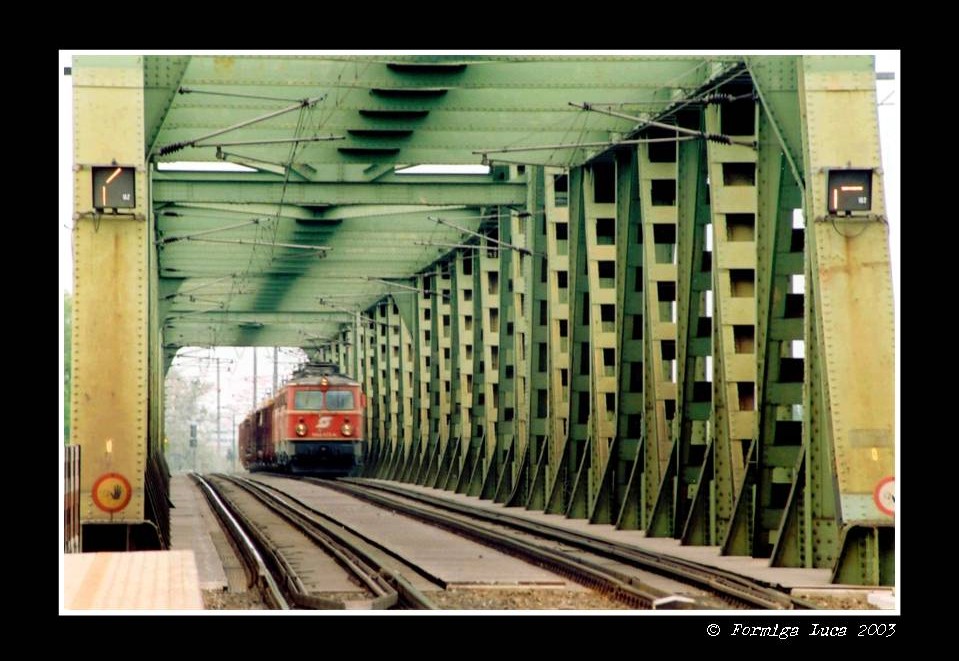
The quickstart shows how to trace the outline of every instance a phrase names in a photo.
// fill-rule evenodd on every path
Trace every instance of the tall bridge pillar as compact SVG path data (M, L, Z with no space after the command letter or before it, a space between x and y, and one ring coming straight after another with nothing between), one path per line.
M787 156L803 187L806 230L805 295L805 390L803 398L803 451L787 509L772 556L776 565L833 568L836 583L894 584L894 321L889 244L880 155L873 62L871 57L805 56L777 69L775 61L752 65L757 85L775 123Z
M148 448L152 427L155 441L159 436L159 410L148 411L149 391L163 381L150 378L150 356L159 357L159 333L148 332L153 274L148 181L145 158L144 83L143 58L138 56L76 57L72 68L74 101L74 285L72 353L72 405L71 444L82 446L81 493L81 517L85 550L161 547L165 536L155 524L157 504L149 499L150 479L166 479L161 456ZM154 478L147 476L150 456L162 462ZM128 525L97 526L104 523ZM162 373L155 360L156 374Z

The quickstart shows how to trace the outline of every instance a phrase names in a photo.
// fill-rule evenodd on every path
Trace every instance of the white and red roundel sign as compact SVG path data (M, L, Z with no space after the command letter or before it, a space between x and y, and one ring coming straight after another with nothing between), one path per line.
M895 516L895 477L889 476L879 481L874 489L873 498L878 509L885 514L891 516Z

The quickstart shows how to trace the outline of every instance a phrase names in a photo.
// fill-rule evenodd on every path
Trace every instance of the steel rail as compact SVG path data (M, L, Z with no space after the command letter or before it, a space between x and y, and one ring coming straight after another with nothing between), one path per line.
M276 609L283 610L289 610L290 606L254 543L246 533L243 527L207 480L194 472L189 475L198 485L220 521L226 527L228 535L237 543L237 548L244 561L251 583L256 583L267 603Z
M403 576L382 565L379 559L357 546L332 524L316 516L320 514L301 501L281 490L254 480L232 476L223 477L243 488L256 497L265 505L325 549L345 566L377 596L373 604L373 609L392 608L398 606L413 609L431 610L438 609L436 605L417 589ZM311 596L308 601L316 598Z
M435 507L469 516L582 549L608 558L702 587L719 594L725 599L742 602L748 606L769 609L817 608L812 604L735 574L689 561L601 539L548 524L534 522L512 515L469 506L407 490L397 486L370 482L362 479L346 478L338 481L335 486L344 487L349 486L388 492ZM404 507L403 502L389 500L389 507ZM358 495L374 495L352 489Z

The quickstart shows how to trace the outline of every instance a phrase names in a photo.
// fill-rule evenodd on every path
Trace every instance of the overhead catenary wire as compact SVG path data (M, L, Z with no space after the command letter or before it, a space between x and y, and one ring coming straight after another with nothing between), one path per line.
M704 136L688 137L645 138L583 143L574 143L504 148L500 149L474 150L473 154L485 155L495 153L505 153L567 149L574 149L600 147L613 147L618 145L675 142L694 139ZM500 159L487 159L496 161Z
M675 131L690 136L697 137L723 144L737 144L754 148L756 147L755 141L738 139L721 134L714 134L669 124L614 111L597 108L588 103L577 104L569 101L569 105L583 110L597 112L634 121L640 124L633 131L637 131L647 127L655 127ZM658 140L675 140L675 138L667 138ZM627 141L621 141L616 144L623 144Z
M251 225L256 225L262 221L258 217L250 220L239 223L199 231L184 235L172 236L166 236L156 241L156 245L161 246L183 240L189 240L215 233L235 229L245 228Z
M218 149L225 147L275 144L302 143L311 142L330 141L345 140L346 136L336 136L331 134L327 136L292 138L265 139L236 141L211 143L207 145L194 145L200 147L214 146Z
M178 91L179 94L192 94L238 98L242 98L280 102L289 104L300 101L298 99L284 98L250 94L218 91L204 90L181 87Z
M323 252L332 250L331 246L323 246L298 244L275 242L266 242L254 240L234 239L217 239L197 238L193 236L179 237L185 241L193 241L202 243L231 244L261 246L274 247L278 246L293 249L323 251Z
M530 249L501 241L498 239L462 227L438 217L428 217L428 219L455 229L478 238L492 242L497 245L520 252L521 254L532 255L533 253Z
M267 120L298 109L312 106L328 96L324 94L317 97L303 99L284 108L252 118L212 132L193 139L175 142L160 148L157 154L164 156L181 150L187 147L214 146L212 145L198 145L197 143L209 140L214 137Z

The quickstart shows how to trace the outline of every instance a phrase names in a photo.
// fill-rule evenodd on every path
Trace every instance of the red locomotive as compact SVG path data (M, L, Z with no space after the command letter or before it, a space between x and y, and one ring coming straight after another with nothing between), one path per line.
M366 447L363 429L366 398L359 383L340 373L334 363L309 363L296 371L275 397L246 418L239 427L239 450L242 463L249 470L278 470L286 472L318 474L327 476L357 474L363 463Z

